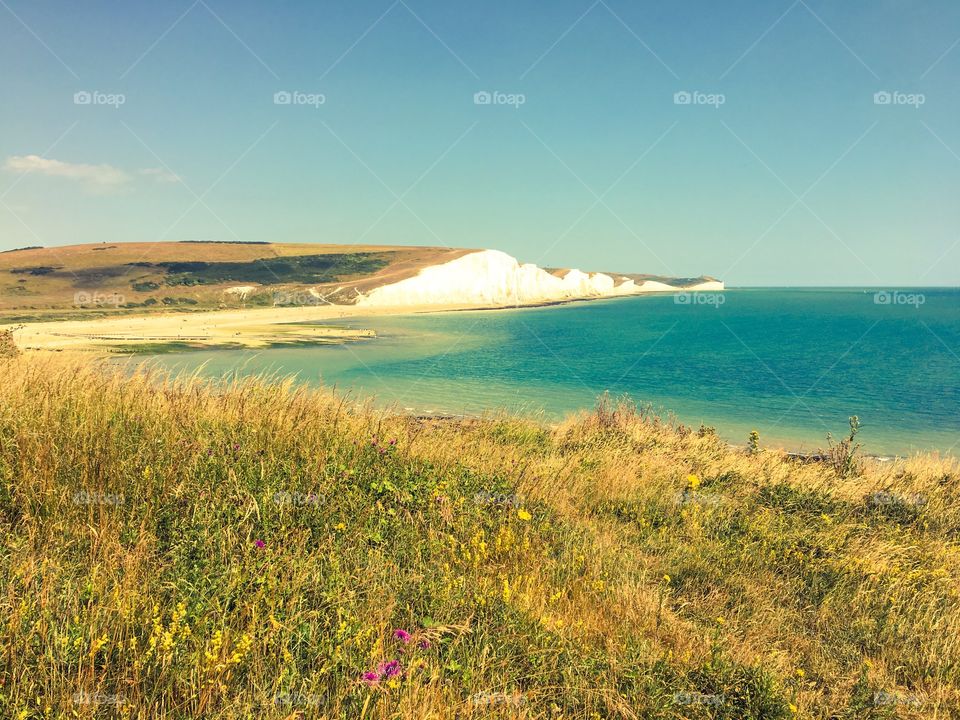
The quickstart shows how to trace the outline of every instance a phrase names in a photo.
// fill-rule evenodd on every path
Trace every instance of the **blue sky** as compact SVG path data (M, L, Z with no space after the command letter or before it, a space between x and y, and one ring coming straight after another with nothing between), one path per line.
M151 3L0 1L0 250L28 245L190 239L446 245L497 248L541 265L682 275L716 274L734 285L957 285L960 281L960 5L953 1L859 0L761 0L636 3L619 0L468 2L427 0L262 3L216 0ZM492 93L489 104L474 101L481 92Z

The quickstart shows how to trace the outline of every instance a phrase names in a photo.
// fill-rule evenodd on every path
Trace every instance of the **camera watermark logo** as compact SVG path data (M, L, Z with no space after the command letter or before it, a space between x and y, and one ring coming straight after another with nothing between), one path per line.
M473 101L475 105L500 105L511 106L517 109L526 103L526 98L525 94L519 93L506 93L498 91L479 91L473 94Z
M675 503L682 506L697 505L708 507L715 507L721 504L721 498L715 495L710 495L701 493L693 489L688 488L675 494L674 499Z
M514 508L518 509L523 506L523 496L516 494L493 494L487 491L481 491L474 495L474 503L478 505L490 505L507 508Z
M307 106L317 108L326 103L326 96L321 93L306 93L298 91L284 91L276 91L273 96L273 102L275 105L296 106Z
M874 105L912 106L916 109L925 104L926 100L925 94L921 93L906 93L898 91L889 91L883 90L874 93L873 98Z
M79 306L110 306L117 307L125 303L125 298L122 294L114 292L87 291L81 290L74 293L74 305Z
M678 305L693 306L711 306L716 309L725 303L725 295L721 293L685 292L679 292L674 294L674 304Z
M883 691L879 691L874 693L872 700L874 705L878 707L882 706L905 705L909 705L919 707L922 703L919 697L915 695L901 696Z
M699 91L684 91L675 92L673 96L673 101L675 105L702 105L718 108L726 103L726 98L724 94L720 93L706 93Z
M126 96L121 93L106 93L99 91L90 91L82 90L74 93L73 98L74 105L95 106L105 106L112 107L116 109L125 104L126 100Z
M312 306L329 303L324 297L315 291L275 291L273 294L273 306Z
M912 306L918 309L921 305L925 304L925 295L921 293L910 293L898 291L879 291L874 294L873 299L874 304L878 305L893 306Z
M698 692L678 692L671 697L675 705L696 705L719 706L725 704L725 697L721 695L711 694L706 694Z
M281 491L273 494L272 500L275 504L283 506L292 506L319 505L320 500L318 495L314 493L306 493Z
M915 493L911 494L901 494L882 491L873 493L869 497L869 504L876 507L889 506L909 506L918 507L926 504L927 500L924 496Z
M123 705L126 701L125 696L116 694L96 693L91 693L84 691L75 692L72 698L74 704L81 705Z
M468 699L471 705L478 706L507 706L520 707L526 703L526 698L518 690L512 693L496 692L484 692L476 693Z
M118 506L124 504L125 499L123 494L83 491L78 491L72 495L71 500L74 505L103 505Z

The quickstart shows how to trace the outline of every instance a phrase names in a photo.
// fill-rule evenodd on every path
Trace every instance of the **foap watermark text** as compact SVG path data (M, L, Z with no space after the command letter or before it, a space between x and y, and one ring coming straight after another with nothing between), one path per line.
M84 491L75 492L71 498L73 505L105 505L118 506L124 504L124 495L115 493L107 493L96 491Z
M273 99L274 105L297 106L305 106L317 108L326 103L326 96L321 93L307 93L299 91L290 91L282 90L274 93Z
M79 306L110 306L117 307L125 303L125 296L119 293L83 290L77 291L74 295L74 305Z
M896 291L879 291L874 294L873 300L875 305L895 306L911 306L918 308L925 303L926 299L924 294L920 293Z
M726 98L724 94L720 93L707 93L700 91L689 91L683 90L674 93L673 98L674 105L702 105L717 108L725 104Z
M679 292L674 294L674 304L678 305L697 306L711 306L718 308L725 303L725 295L721 293L687 292Z
M917 109L926 103L926 96L921 93L908 93L897 91L891 91L883 90L874 93L873 100L875 105L909 106Z
M526 96L521 93L507 93L499 91L479 91L473 94L473 101L475 105L500 105L511 106L517 109L526 103Z
M674 704L679 705L698 705L719 706L725 703L725 696L713 694L706 694L698 692L677 692L672 697Z
M92 91L82 90L74 93L73 98L74 105L93 106L105 106L118 108L126 103L126 96L121 93L107 93L99 91Z

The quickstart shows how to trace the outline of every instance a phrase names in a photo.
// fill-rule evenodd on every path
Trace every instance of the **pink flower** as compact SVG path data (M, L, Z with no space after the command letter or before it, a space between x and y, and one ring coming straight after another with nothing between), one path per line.
M392 678L398 675L402 672L402 668L398 660L393 660L389 662L382 663L378 666L377 671L381 677Z
M431 644L428 640L424 639L425 640L421 640L418 644L418 648L425 650L430 648Z
M263 540L259 539L258 539L254 541L254 545L258 548L263 548L267 545L266 544Z
M362 681L366 684L372 686L378 684L381 676L376 672L372 671L368 671L362 675Z
M396 629L393 634L393 637L401 641L405 644L411 640L411 635L407 631L400 629Z

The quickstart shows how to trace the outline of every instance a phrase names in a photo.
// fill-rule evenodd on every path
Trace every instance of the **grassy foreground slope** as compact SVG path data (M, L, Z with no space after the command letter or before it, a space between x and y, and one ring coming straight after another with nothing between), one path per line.
M132 377L62 355L0 360L0 717L273 718L948 718L957 717L960 677L960 512L957 463L929 458L866 466L841 479L824 465L793 463L778 452L733 450L711 434L679 429L626 407L606 406L552 428L514 419L429 423L359 407L288 382L246 381L219 387L142 372Z

